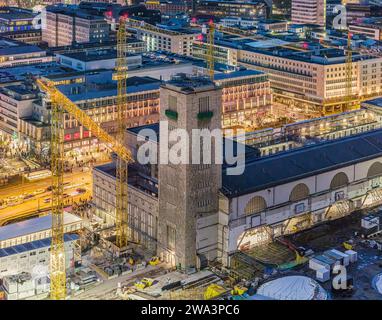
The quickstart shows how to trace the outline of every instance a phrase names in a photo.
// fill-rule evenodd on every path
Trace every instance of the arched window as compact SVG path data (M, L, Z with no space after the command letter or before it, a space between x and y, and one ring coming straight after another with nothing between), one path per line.
M347 176L344 172L338 172L333 178L330 184L330 188L332 189L336 189L337 188L342 187L349 183L349 180Z
M245 214L248 215L261 212L261 211L265 210L267 206L264 198L260 196L255 196L248 202L244 210Z
M368 178L374 177L382 175L382 163L378 162L376 162L372 164L369 169L367 175Z
M306 184L302 183L298 184L292 189L292 190L290 194L289 200L294 202L297 201L301 200L308 197L310 193L309 190L309 189Z

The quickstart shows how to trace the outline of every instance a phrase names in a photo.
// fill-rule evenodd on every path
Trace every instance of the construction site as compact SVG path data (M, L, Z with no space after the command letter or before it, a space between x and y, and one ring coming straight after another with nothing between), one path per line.
M325 116L289 124L278 121L287 110L277 109L279 114L270 121L250 121L244 116L241 123L231 122L222 116L222 97L224 76L215 76L214 43L215 26L212 20L205 28L208 42L206 75L177 74L160 85L160 121L169 121L171 129L185 129L189 133L196 128L222 129L225 119L229 128L244 127L245 170L239 175L229 175L233 165L225 154L225 163L186 165L139 163L137 155L140 143L148 141L160 152L161 126L157 123L148 123L135 128L126 128L128 67L126 60L127 16L121 16L118 23L116 73L117 88L115 134L110 134L83 109L64 95L53 81L36 77L35 82L51 107L50 167L40 174L51 176L51 185L34 191L38 210L23 217L4 219L0 231L0 298L10 300L26 299L81 300L338 300L346 299L373 300L382 298L382 151L381 114L375 102L362 107L352 92L352 55L350 33L345 51L347 84L344 104L339 107L328 106ZM89 164L88 173L81 166L81 173L70 172L72 183L66 181L65 124L69 115L107 147L111 159L100 165ZM345 284L338 288L335 276L345 271ZM12 207L17 198L6 198L4 206ZM224 147L234 143L230 137L224 136ZM303 115L290 113L290 118L302 121ZM153 136L142 138L144 129L154 132ZM132 19L128 26L138 28L142 25Z

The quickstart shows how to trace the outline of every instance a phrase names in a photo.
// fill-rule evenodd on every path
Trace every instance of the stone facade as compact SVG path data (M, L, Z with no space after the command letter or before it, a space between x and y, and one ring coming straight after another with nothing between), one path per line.
M201 241L196 240L200 233L198 229L211 227L217 229L216 221L214 222L218 207L218 191L221 186L221 165L215 164L159 164L159 199L158 242L165 246L167 250L157 249L165 260L182 268L196 267L213 246L206 238L206 245L201 245ZM191 137L191 129L206 128L212 130L221 127L221 90L208 80L202 83L200 78L191 80L182 78L168 82L161 87L160 121L169 121L169 131L179 128L185 129ZM200 120L205 113L212 114L211 118ZM213 142L211 146L212 155L214 155L215 145ZM169 110L176 116L168 117ZM161 132L161 139L165 133ZM189 147L191 156L191 143Z

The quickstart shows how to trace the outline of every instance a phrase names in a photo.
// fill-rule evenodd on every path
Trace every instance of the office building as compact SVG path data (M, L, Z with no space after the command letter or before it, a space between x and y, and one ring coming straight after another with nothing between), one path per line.
M326 0L292 0L292 9L291 13L292 23L301 24L313 24L325 27L326 23Z

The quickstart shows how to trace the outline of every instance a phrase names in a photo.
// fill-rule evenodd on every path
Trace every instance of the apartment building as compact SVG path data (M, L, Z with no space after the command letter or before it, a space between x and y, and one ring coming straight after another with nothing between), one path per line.
M292 23L301 24L314 24L319 25L324 27L326 23L326 0L292 0L292 9L291 13Z

